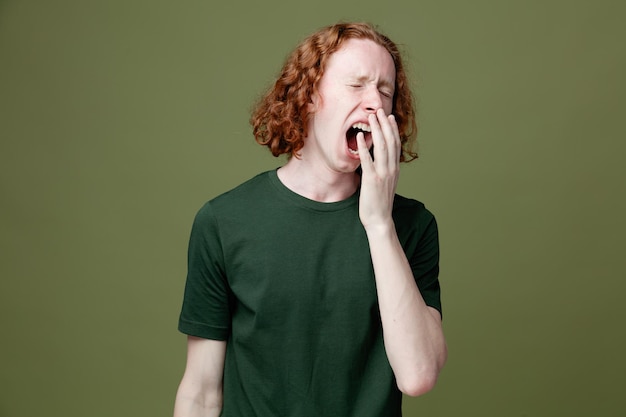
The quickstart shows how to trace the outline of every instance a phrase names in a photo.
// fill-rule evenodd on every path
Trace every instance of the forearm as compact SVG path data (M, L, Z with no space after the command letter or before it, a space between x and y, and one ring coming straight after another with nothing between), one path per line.
M184 385L184 380L177 393L174 410L174 417L218 417L222 409L222 397L221 392L207 393L197 392Z
M190 336L188 340L188 348L186 369L177 391L174 409L174 417L216 417L220 415L223 402L223 372L226 347L226 342L199 338Z
M420 395L432 389L447 356L447 351L439 314L436 310L426 305L419 291L409 264L399 241L392 221L366 228L374 270L386 351L400 389L411 396Z

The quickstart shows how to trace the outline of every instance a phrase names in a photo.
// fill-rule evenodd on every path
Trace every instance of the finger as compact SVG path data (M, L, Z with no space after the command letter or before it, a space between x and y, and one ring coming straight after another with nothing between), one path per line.
M373 161L366 144L363 132L359 132L356 137L358 151L361 162L361 167L364 172L369 172L374 169L373 165Z
M402 150L402 146L399 131L398 125L396 119L394 115L388 115L387 118L391 132L393 136L393 145L389 146L393 149L394 153L392 156L390 153L390 160L395 163L399 163L400 158Z
M377 116L376 114L370 114L368 119L370 126L373 145L374 151L374 163L376 166L381 168L386 166L388 163L388 159L387 150L388 146L386 141Z
M382 133L387 146L387 151L386 155L389 165L392 166L398 163L399 159L399 153L400 139L397 124L393 115L386 115L382 109L378 109L377 116Z

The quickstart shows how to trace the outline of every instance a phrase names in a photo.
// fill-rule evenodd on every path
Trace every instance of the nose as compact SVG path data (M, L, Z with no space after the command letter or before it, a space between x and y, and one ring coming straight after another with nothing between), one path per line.
M380 108L381 108L383 104L381 94L377 87L371 86L365 90L363 98L363 105L366 111L371 112L376 112Z

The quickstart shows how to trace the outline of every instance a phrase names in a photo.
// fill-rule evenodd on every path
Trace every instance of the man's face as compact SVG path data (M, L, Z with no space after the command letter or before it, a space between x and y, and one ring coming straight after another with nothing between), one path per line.
M368 115L374 113L381 107L387 115L392 111L396 72L392 57L385 48L370 40L358 39L349 39L329 58L324 74L319 83L317 94L313 95L311 108L312 114L304 147L301 152L302 158L315 164L320 163L332 170L344 173L355 171L360 163L355 134L364 130L367 147L371 148L372 140L369 130Z

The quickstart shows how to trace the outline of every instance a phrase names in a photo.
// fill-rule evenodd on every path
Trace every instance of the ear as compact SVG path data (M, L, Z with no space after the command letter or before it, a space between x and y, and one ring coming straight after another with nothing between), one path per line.
M307 105L307 110L309 114L315 113L321 104L321 98L318 93L314 93L311 97L309 102Z

